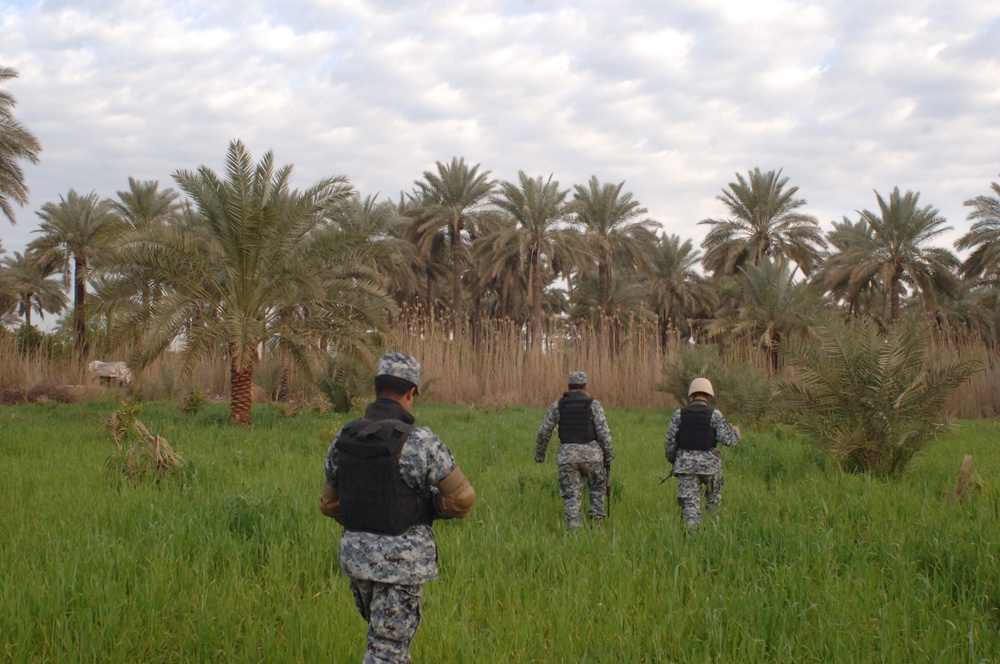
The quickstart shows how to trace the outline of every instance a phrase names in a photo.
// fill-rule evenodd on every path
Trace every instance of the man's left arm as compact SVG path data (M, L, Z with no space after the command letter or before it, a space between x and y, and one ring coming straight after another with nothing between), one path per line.
M720 410L716 409L713 411L711 424L715 430L717 443L728 446L736 446L741 438L741 433L739 427L731 426L727 423Z

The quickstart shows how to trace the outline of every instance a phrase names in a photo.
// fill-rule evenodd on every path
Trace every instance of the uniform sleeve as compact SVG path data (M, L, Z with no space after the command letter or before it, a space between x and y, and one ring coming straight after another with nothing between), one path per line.
M591 404L592 417L597 435L597 439L601 447L604 454L604 464L608 465L612 462L614 455L611 430L606 418L603 408L599 401L595 400Z
M740 434L729 426L721 412L717 409L712 413L711 424L716 432L716 439L717 443L728 446L736 446L740 439Z
M407 484L419 492L426 494L433 493L432 489L458 466L450 450L439 437L426 427L416 427L404 444L400 454L400 475Z
M535 462L540 462L544 461L548 444L555 427L559 421L559 416L558 401L554 401L551 405L543 419L536 436L535 457Z
M343 428L337 435L331 443L325 460L324 467L325 479L327 484L334 488L338 488L338 472L339 468L337 455L337 451L335 445L340 436L343 431Z
M676 409L673 414L669 424L664 442L665 455L668 461L673 464L676 459L677 445L677 437L680 421L680 409Z

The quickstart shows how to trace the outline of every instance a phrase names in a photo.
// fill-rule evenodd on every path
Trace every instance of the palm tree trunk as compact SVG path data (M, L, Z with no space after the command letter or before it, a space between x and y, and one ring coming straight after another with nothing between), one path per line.
M78 361L82 365L86 363L89 350L87 339L86 318L86 278L87 258L82 255L75 255L74 260L74 335Z
M253 366L243 369L239 369L237 359L238 355L235 349L231 349L230 353L231 387L231 401L230 420L237 424L252 425L251 409L252 405L252 392Z
M455 337L459 335L459 324L462 318L463 312L463 293L461 275L460 253L461 233L461 220L453 226L451 238L453 282L452 326Z
M24 322L27 327L31 327L31 314L33 294L27 292L24 296L24 300L22 304L22 310L21 312L24 317Z
M609 315L608 290L608 264L602 259L598 265L598 303L601 313L605 316Z
M890 288L890 322L894 323L898 322L900 314L900 283L898 278L894 275L891 281Z
M532 312L530 330L530 335L532 348L536 350L540 349L541 333L542 305L542 292L540 276L540 257L537 249L533 249L531 254L529 276L529 286L531 290L531 300Z
M289 355L283 350L279 350L281 362L281 374L277 396L277 402L287 402L290 392L290 380L292 365Z

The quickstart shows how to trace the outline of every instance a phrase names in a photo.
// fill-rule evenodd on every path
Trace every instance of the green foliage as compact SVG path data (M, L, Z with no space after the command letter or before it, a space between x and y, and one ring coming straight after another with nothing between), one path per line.
M351 411L354 399L372 395L373 374L357 362L345 357L329 357L326 363L325 371L317 377L317 386L332 406L335 412L344 413Z
M832 320L815 328L815 339L790 341L783 349L790 365L798 368L797 379L784 381L786 416L828 449L848 471L863 472L882 477L898 476L927 444L946 429L945 407L950 396L966 379L982 367L981 358L968 358L956 363L947 364L929 357L927 329L914 320L895 326L884 333L872 322L865 320L840 321Z
M112 413L104 425L116 447L116 452L107 459L105 467L114 483L124 477L133 487L147 483L158 485L165 479L172 476L182 476L187 466L187 462L172 450L166 439L159 435L152 435L138 417L143 412L143 405L140 399L135 398L122 402L119 408Z
M14 332L17 350L21 355L42 354L46 357L54 359L68 357L71 351L68 345L53 335L45 333L33 325L23 324Z
M196 383L192 389L184 399L181 404L181 411L187 414L197 414L203 409L208 402L207 398L203 392L200 385Z
M728 418L739 417L760 423L768 420L772 394L771 380L767 372L742 363L735 364L724 362L716 345L696 345L681 348L674 357L667 359L664 368L664 379L656 388L673 396L678 404L686 404L688 400L688 389L692 380L697 377L706 377L712 382L715 393L713 402Z
M495 414L436 404L416 408L417 423L429 426L448 443L479 495L469 519L436 523L442 577L423 588L424 610L412 651L416 662L1000 662L1000 487L993 481L958 505L948 501L962 457L970 453L984 478L1000 474L997 422L962 422L961 430L914 461L912 473L899 482L879 482L846 473L789 426L767 434L748 429L739 447L724 449L726 480L722 509L694 535L683 535L674 481L658 484L667 467L662 445L667 413L606 408L616 441L613 516L599 527L566 535L555 463L534 464L530 448L544 408L510 408ZM100 404L31 404L0 409L0 534L0 660L15 662L357 662L363 658L366 628L336 563L340 526L317 511L323 459L340 419L306 413L286 419L257 404L252 429L226 427L226 405L212 403L196 416L185 416L173 403L147 403L140 414L153 430L168 431L197 456L200 471L181 492L144 486L121 492L96 481L108 444L93 425L108 414Z

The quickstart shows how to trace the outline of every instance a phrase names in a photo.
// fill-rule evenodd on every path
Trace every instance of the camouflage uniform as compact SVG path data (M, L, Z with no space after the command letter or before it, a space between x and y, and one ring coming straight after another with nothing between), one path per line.
M590 503L589 516L597 521L606 517L605 502L606 480L603 467L611 464L614 457L611 432L602 405L596 399L591 402L591 416L598 438L588 444L559 445L556 460L559 469L560 493L565 502L564 507L567 528L571 530L582 526L582 498L584 482L587 483ZM535 461L539 463L544 462L547 446L560 417L558 399L551 405L543 419L536 436ZM571 372L569 384L586 384L586 375L582 372Z
M349 578L358 611L369 624L368 644L363 664L410 662L409 647L420 622L421 584L438 578L437 549L433 531L430 525L416 524L397 536L344 529L340 542L339 563L343 573ZM406 484L430 500L437 492L435 485L457 468L455 459L448 447L427 427L414 427L401 448L399 460L400 475ZM367 408L366 417L373 419L398 419L412 425L416 418L394 400L380 397ZM336 490L338 486L338 452L335 438L328 451L324 467L326 482ZM397 368L395 375L410 379L407 374ZM385 359L379 372L385 373Z
M678 491L677 500L682 509L682 515L691 530L699 528L701 513L701 485L706 486L706 511L712 512L720 506L723 477L721 454L718 449L702 450L677 449L677 438L682 410L677 408L674 412L665 437L664 446L667 459L673 463L673 474L678 478ZM715 431L717 444L736 447L741 435L727 424L721 411L714 409L711 415L711 426Z

